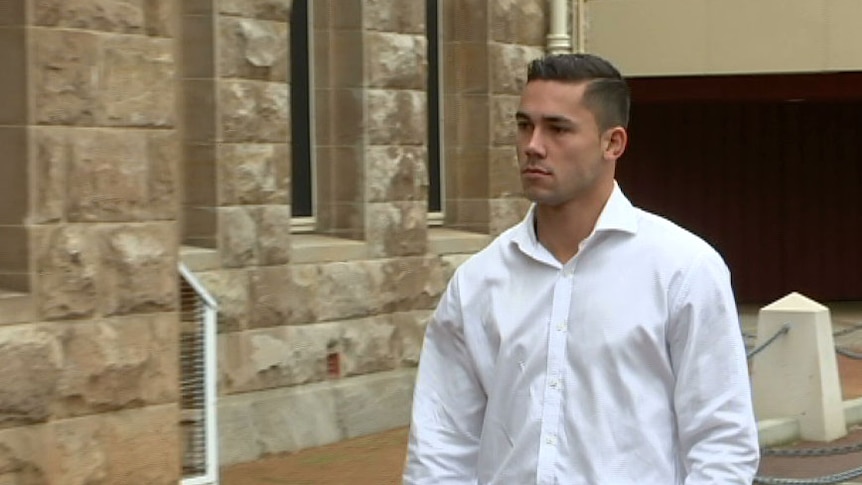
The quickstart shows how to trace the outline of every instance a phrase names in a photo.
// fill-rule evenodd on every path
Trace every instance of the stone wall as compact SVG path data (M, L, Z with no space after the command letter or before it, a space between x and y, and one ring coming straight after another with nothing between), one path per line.
M291 0L0 0L0 50L7 61L0 76L0 144L6 158L0 168L0 348L0 484L176 484L180 475L178 391L178 261L186 263L219 301L218 361L220 453L224 465L407 425L414 377L426 321L456 267L523 214L512 142L512 112L525 59L541 54L545 20L544 1L443 0L446 79L442 94L456 100L458 111L445 113L446 173L456 177L447 185L446 228L428 228L427 122L425 4L395 0L317 0L313 1L315 168L317 172L316 232L299 234L291 226L291 124L290 107Z
M16 196L3 202L4 224L16 237L3 240L3 257L17 260L4 287L18 291L0 298L0 402L0 482L14 484L176 484L179 478L178 411L177 264L180 142L178 131L175 2L168 0L68 0L4 1L0 37L17 40L2 45L15 61L4 67L3 97L15 107L4 133L29 139L23 146L6 136L0 149L14 155L2 163L14 178L1 177Z

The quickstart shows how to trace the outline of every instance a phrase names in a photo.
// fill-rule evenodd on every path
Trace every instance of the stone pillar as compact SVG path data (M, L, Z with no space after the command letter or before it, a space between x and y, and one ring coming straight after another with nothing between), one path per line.
M515 145L515 115L526 78L526 70L528 62L545 54L543 47L548 29L548 15L545 11L547 2L540 0L510 1L488 2L491 14L489 56L491 115L490 164L488 168L490 208L489 230L490 234L498 234L521 220L529 206L529 202L523 198Z
M94 484L133 483L176 484L180 477L178 434L177 241L179 140L177 136L176 17L172 0L50 0L28 1L1 1L0 47L12 62L0 76L2 112L0 148L14 155L0 170L0 190L10 190L12 205L0 209L0 227L11 224L27 238L10 244L3 233L3 253L13 248L33 297L37 322L0 327L0 483ZM24 132L28 136L28 150L14 140Z
M757 346L761 345L787 324L790 330L754 357L753 376L753 391L756 414L759 420L794 417L799 420L801 437L807 440L830 441L846 435L846 426L829 309L824 306L797 293L792 293L761 309L758 320Z
M368 107L365 196L366 200L366 235L373 257L384 257L420 255L426 252L427 208L427 135L426 126L427 112L425 87L427 72L424 3L393 1L385 2L371 1L373 8L363 8L363 21L365 58L365 102Z

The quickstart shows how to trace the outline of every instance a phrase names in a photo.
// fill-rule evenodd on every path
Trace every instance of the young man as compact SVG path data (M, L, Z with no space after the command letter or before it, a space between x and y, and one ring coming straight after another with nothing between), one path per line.
M485 485L640 485L751 484L760 459L744 350L728 270L720 256L704 241L666 220L632 206L614 180L616 163L627 145L629 89L618 71L606 61L593 55L565 54L532 61L516 118L518 157L524 194L535 203L524 220L458 268L429 324L420 360L404 483L410 485L480 484Z

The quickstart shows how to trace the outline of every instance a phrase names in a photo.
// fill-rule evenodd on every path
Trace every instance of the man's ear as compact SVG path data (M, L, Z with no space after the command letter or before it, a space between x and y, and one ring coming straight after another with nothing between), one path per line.
M605 131L602 145L604 159L611 161L615 161L622 156L627 145L628 137L626 129L621 126L616 126Z

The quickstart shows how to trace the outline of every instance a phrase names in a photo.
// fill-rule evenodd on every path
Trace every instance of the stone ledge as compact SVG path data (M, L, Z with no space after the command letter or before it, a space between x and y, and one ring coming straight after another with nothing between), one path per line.
M32 294L11 291L0 289L0 325L9 324L33 322L36 318L36 314L34 306L34 298Z
M777 446L798 440L800 437L800 427L797 418L783 418L763 420L757 422L758 429L759 441L761 447ZM842 403L845 416L845 422L848 427L855 425L862 424L862 398L855 398L857 399L846 400Z
M220 267L220 262L218 253L215 249L183 245L180 249L180 261L187 266L189 270L198 272L219 269Z
M415 367L294 387L288 387L220 397L218 407L218 425L221 441L219 449L221 466L256 460L265 455L287 452L334 443L346 439L409 425L413 387L416 371Z
M429 251L439 255L463 253L474 253L480 251L491 242L492 238L490 235L471 232L463 231L440 227L432 227L428 229L428 243Z
M361 260L369 258L369 250L366 242L339 238L317 234L292 234L291 239L291 263L316 263Z

